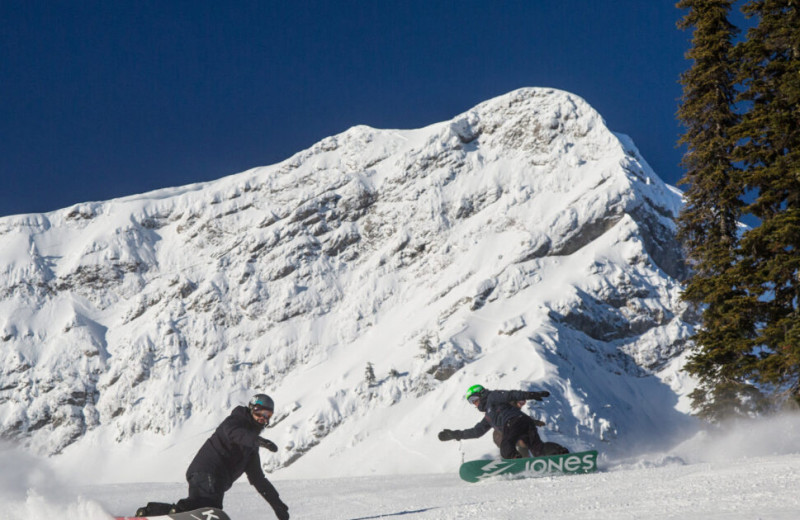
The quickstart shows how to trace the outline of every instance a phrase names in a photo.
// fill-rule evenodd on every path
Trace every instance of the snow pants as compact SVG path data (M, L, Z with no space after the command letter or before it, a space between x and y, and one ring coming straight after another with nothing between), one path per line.
M211 507L222 509L224 495L226 488L221 480L214 475L207 473L192 473L187 476L187 480L189 485L189 496L178 501L175 505L175 512L181 512L190 511L204 507Z
M521 458L516 448L517 441L522 440L534 457L539 456L548 455L565 454L570 452L566 448L556 443L550 442L543 442L540 437L533 419L525 415L512 418L504 425L500 445L501 457L508 459Z

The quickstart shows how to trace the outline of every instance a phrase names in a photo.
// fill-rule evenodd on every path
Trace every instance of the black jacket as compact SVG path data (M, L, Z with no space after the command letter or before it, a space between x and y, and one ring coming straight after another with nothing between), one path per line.
M224 490L227 491L242 474L246 472L249 483L271 504L279 497L274 487L266 478L261 467L259 452L258 439L263 427L251 415L247 407L239 406L223 421L209 439L204 443L187 469L187 477L193 473L205 473L212 474L224 483Z
M521 416L526 416L521 410L512 404L513 402L527 400L530 392L524 391L509 391L498 390L494 391L488 391L487 395L482 398L478 406L479 411L485 412L484 418L472 428L463 430L457 431L457 438L464 439L479 438L492 428L501 431L505 425L510 419Z

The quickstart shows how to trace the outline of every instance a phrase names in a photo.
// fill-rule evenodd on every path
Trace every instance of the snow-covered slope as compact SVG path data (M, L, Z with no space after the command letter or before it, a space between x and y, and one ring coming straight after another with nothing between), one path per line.
M359 126L327 139L281 163L210 182L108 201L82 204L56 212L0 218L0 432L37 453L60 454L65 461L101 455L111 465L124 464L130 474L179 478L189 458L216 423L254 391L270 393L279 405L270 435L282 448L266 467L289 476L441 471L459 464L458 443L441 444L434 436L440 427L469 427L481 417L462 400L464 389L475 382L493 388L543 388L553 396L529 411L549 424L544 435L574 448L625 446L664 439L688 421L683 397L690 383L678 372L692 319L679 299L679 281L684 271L672 221L680 206L680 195L657 178L628 137L610 132L599 115L580 98L559 90L523 89L486 102L449 121L416 130L380 130ZM493 451L489 438L464 445L470 457ZM370 382L365 374L369 363L376 377Z
M476 484L464 483L454 471L446 474L352 477L293 480L273 479L283 501L289 505L292 518L310 520L401 518L405 520L514 520L526 518L569 519L743 519L795 520L800 514L800 441L796 434L800 425L797 415L727 426L715 435L700 435L669 453L645 455L634 461L603 462L600 473L567 477L555 476L518 480L497 479ZM148 500L172 501L186 494L186 483L144 483L110 484L93 482L92 467L82 467L83 482L76 482L75 475L55 475L49 462L0 448L0 496L4 520L111 520L110 514L130 514ZM274 519L264 501L243 478L226 495L224 505L232 520Z

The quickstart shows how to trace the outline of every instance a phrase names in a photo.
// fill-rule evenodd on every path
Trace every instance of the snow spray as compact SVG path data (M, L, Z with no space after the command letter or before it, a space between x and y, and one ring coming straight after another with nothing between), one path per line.
M55 477L52 470L44 461L33 456L10 444L0 444L0 500L3 504L2 516L3 520L50 520L57 518L68 520L107 520L111 518L98 503L80 497L70 491L69 487Z
M711 428L705 430L675 448L672 452L689 462L715 462L754 457L793 454L800 453L800 438L797 434L800 430L800 413L784 413L771 416L725 421Z

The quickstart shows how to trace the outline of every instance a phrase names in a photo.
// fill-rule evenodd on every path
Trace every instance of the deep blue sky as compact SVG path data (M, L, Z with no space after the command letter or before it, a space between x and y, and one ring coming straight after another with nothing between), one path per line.
M160 188L216 179L254 167L276 163L324 138L360 123L379 128L416 128L450 118L488 99L525 86L556 87L582 96L603 115L612 130L631 135L650 164L663 179L674 184L682 175L676 141L681 130L675 118L681 92L678 77L690 64L683 58L691 35L674 27L683 13L674 7L675 0L356 1L111 1L3 0L0 4L0 215L54 210L79 202L114 198Z

